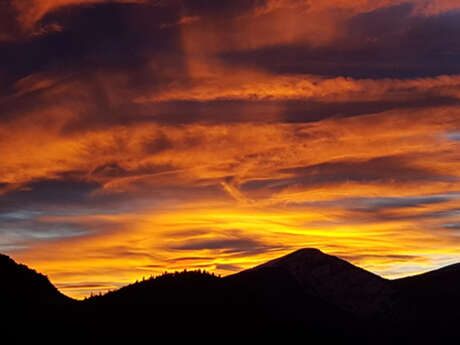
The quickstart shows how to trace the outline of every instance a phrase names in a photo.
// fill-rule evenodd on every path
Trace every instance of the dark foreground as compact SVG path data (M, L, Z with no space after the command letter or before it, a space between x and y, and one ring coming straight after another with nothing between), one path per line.
M397 343L415 344L428 343L438 344L458 340L460 315L460 265L454 265L418 276L394 280L386 280L347 262L314 249L304 249L252 269L222 278L204 272L185 272L170 274L133 284L112 292L82 301L75 301L63 295L42 275L4 256L0 256L0 271L4 279L0 291L2 306L2 334L20 341L29 337L60 339L103 337L109 339L122 337L155 339L159 337L224 337L249 335L263 338L269 336L300 336L303 341L317 340L356 343L392 344Z

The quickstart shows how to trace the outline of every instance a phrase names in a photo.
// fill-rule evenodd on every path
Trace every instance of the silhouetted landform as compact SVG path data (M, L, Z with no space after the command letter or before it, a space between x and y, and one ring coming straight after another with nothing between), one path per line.
M120 336L141 337L168 335L172 336L235 335L247 334L260 337L271 335L296 335L307 341L315 339L357 343L437 343L457 336L457 325L460 320L460 264L454 265L416 276L394 280L387 280L333 256L327 255L316 249L303 249L248 270L222 278L203 271L188 271L168 273L132 284L115 291L78 301L65 297L54 288L46 277L16 263L4 256L0 256L0 271L3 277L0 297L15 316L11 321L12 325L21 324L38 331L52 327L54 336L61 332L91 337L96 336L116 337Z
M0 254L0 273L2 278L0 286L0 302L2 305L9 304L22 304L26 305L37 304L62 304L72 300L59 292L50 282L47 277L31 269L24 265L18 264L7 256Z

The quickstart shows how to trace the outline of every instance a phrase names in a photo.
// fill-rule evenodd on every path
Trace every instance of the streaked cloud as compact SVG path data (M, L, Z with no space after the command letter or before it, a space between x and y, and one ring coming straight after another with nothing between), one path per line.
M316 1L279 0L247 1L164 0L14 0L0 4L0 171L0 250L44 273L63 291L77 297L118 287L151 274L186 268L207 269L223 275L247 268L302 247L316 247L390 278L416 273L459 261L460 159L460 70L459 65L460 1L338 0Z

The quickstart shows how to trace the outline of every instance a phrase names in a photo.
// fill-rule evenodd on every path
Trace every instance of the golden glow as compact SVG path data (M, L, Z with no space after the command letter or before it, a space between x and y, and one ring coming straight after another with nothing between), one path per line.
M225 55L290 48L326 51L340 51L352 18L392 6L413 3L407 18L426 18L460 8L460 1L378 0L269 0L241 11L237 16L194 10L184 5L164 23L144 19L138 29L132 17L121 23L136 33L131 53L128 37L117 43L129 56L104 57L104 48L112 48L110 40L79 56L74 68L64 59L54 68L51 58L33 73L25 68L6 76L15 81L0 93L0 109L8 109L0 124L0 195L12 209L0 214L9 222L19 222L19 231L0 228L0 244L15 259L47 275L64 293L80 298L96 291L105 291L166 270L202 268L225 275L245 269L303 247L315 247L389 278L421 272L460 260L459 214L460 204L460 75L443 72L436 76L431 69L420 78L360 78L325 72L319 75L277 72L278 64L266 66L255 58L240 64ZM18 47L51 31L67 32L59 21L45 29L46 16L68 6L84 6L115 2L147 6L150 11L170 5L168 0L13 0L19 30ZM68 182L70 191L53 190L33 199L42 182ZM365 50L387 37L376 35L365 42L350 36L343 44L363 45ZM315 104L345 108L309 118ZM419 22L409 23L391 36L392 42ZM439 48L442 59L458 52ZM289 110L293 103L300 114L291 120ZM136 46L152 36L147 48ZM102 56L110 62L91 65ZM162 40L172 39L172 52ZM345 66L360 65L359 59ZM299 62L308 65L313 59Z
M384 220L365 213L355 213L341 206L341 201L324 206L320 202L333 202L344 198L407 197L438 195L460 190L458 181L405 182L372 180L368 181L332 181L312 184L291 183L280 190L241 190L246 181L263 181L297 178L296 169L290 172L285 169L351 160L360 164L381 157L404 156L409 166L459 176L449 163L456 164L458 143L452 142L443 134L458 126L457 108L436 109L438 115L434 120L429 109L414 113L390 112L384 117L374 115L358 118L328 120L311 124L245 124L217 126L190 125L181 127L135 126L89 132L69 138L48 132L37 132L36 126L22 131L23 145L1 147L5 159L2 169L12 182L18 183L41 177L53 177L60 171L77 170L89 171L85 178L104 184L95 194L142 193L142 189L158 186L215 186L221 191L213 196L196 195L193 202L181 202L181 191L159 208L144 207L131 214L55 217L41 217L43 223L73 223L81 225L90 231L88 236L31 244L27 250L15 252L15 258L47 274L65 292L77 298L92 292L116 287L140 278L168 270L199 267L223 274L247 268L301 247L317 247L329 253L339 255L358 265L389 277L422 271L458 259L459 243L456 236L445 230L431 231L436 225L436 219L410 217L459 207L458 200L412 207L381 209L378 216L389 218ZM122 177L94 174L95 167L114 161L126 171L133 172L132 176ZM171 143L167 150L150 154L145 150L145 144L161 131ZM168 164L170 171L149 173L142 172L142 167ZM185 145L187 138L201 138L195 146ZM187 244L197 244L197 249L176 249ZM420 153L429 156L429 161L420 160ZM228 175L235 176L231 181L225 181ZM233 252L232 241L238 244Z
M93 287L87 289L76 287L83 282L96 282L102 286L102 290L126 284L135 280L165 271L200 268L226 275L240 269L248 268L302 247L316 247L328 253L338 255L360 266L389 277L394 277L422 271L450 262L458 255L460 244L448 234L435 234L420 228L412 222L406 220L381 223L353 224L340 223L345 210L311 210L304 208L293 210L282 208L261 210L229 203L205 203L201 205L183 205L179 208L159 210L150 213L122 214L114 216L90 216L64 220L87 224L110 223L110 231L77 239L64 240L37 246L33 249L17 253L17 257L49 275L52 281L61 285L64 292L78 298L98 289ZM316 224L325 221L336 224L335 226ZM46 219L47 223L64 219ZM248 241L247 248L240 242Z

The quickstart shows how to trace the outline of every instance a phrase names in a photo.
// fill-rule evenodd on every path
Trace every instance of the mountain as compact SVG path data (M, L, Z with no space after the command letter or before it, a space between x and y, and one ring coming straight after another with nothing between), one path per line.
M118 290L77 302L65 297L42 275L4 256L0 256L0 272L3 278L0 288L0 301L9 308L4 309L14 324L20 323L38 331L51 325L59 332L69 333L78 329L79 334L90 336L130 336L134 334L198 335L247 334L262 336L272 335L300 334L305 341L316 339L338 341L349 340L366 343L436 343L456 335L456 325L460 317L460 263L420 275L394 280L387 280L338 258L314 249L302 249L253 268L223 278L201 271L169 273L126 286Z
M29 336L42 334L43 330L52 328L63 329L60 325L65 325L65 320L74 301L61 293L51 284L47 277L33 270L22 264L18 264L7 256L0 254L0 303L1 307L0 322L0 328L3 339L15 339L20 343L25 341Z
M72 300L59 292L50 282L47 277L33 270L22 264L18 264L9 257L5 255L0 254L0 273L2 277L2 281L0 285L0 302L3 306L8 305L23 305L56 304L68 303Z
M360 316L370 316L381 312L384 307L388 308L388 297L394 292L389 281L334 256L328 255L317 249L302 249L285 256L265 263L250 270L254 272L270 268L277 268L287 272L296 280L306 294L328 302L344 310Z

